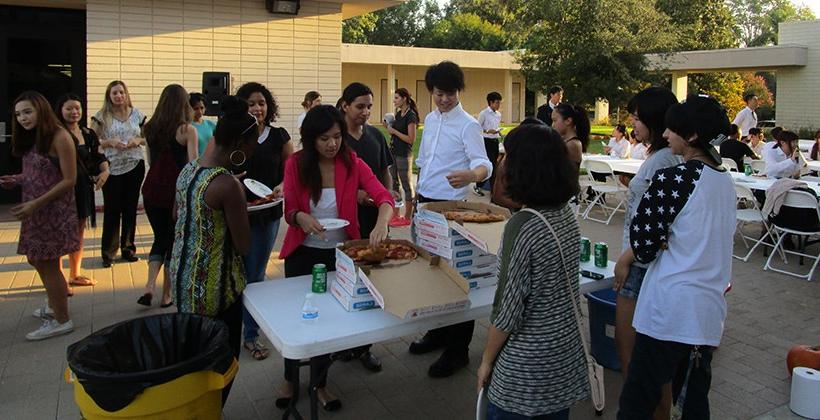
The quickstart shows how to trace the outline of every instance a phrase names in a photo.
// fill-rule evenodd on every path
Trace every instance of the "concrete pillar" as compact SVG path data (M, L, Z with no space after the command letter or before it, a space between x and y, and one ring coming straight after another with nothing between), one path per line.
M388 112L393 112L393 108L392 101L394 93L397 87L395 82L396 78L395 67L391 64L387 64L387 92L382 92L386 109L381 110L381 115L379 118L379 122L384 114Z
M594 120L592 121L596 124L603 124L605 125L609 123L609 103L607 99L603 98L599 98L596 100L595 107Z
M686 72L672 72L672 84L671 89L680 102L681 101L685 100L687 95L687 89L688 77Z
M512 123L512 105L513 101L512 78L512 74L510 70L504 70L504 89L502 93L502 98L503 98L501 111L502 113L502 123Z

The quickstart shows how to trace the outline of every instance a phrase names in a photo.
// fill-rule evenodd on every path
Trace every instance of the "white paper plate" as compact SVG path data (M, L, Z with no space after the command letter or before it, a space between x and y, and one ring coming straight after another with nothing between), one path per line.
M486 387L482 387L478 395L476 409L476 419L486 419L487 415L487 410L489 401L487 396Z
M249 206L247 209L248 212L253 212L266 209L271 208L280 204L283 202L283 199L278 199L271 202L258 205L254 206Z
M270 188L262 183L258 181L251 179L244 179L243 182L247 189L260 198L264 198L268 196L274 192Z
M347 220L341 219L327 218L325 219L318 219L317 221L327 230L337 230L345 227L351 224Z

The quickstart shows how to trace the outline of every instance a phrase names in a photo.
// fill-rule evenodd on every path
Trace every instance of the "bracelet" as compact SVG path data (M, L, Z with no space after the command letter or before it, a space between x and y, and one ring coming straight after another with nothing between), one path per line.
M294 225L298 224L296 217L300 211L301 210L295 210L291 215L291 224L295 224Z

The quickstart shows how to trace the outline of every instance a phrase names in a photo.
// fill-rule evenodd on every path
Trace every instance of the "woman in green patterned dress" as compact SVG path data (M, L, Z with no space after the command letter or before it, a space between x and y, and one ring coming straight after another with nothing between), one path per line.
M170 268L174 298L180 313L190 313L211 317L225 322L228 326L230 343L235 357L239 358L242 321L242 304L241 295L246 283L241 256L248 252L250 245L250 234L244 190L237 178L232 175L230 168L241 165L252 152L257 140L256 119L248 113L247 103L235 97L227 97L223 102L224 115L217 124L214 134L215 146L183 168L177 180L175 211L176 218L175 237ZM223 405L230 390L230 385L223 390Z

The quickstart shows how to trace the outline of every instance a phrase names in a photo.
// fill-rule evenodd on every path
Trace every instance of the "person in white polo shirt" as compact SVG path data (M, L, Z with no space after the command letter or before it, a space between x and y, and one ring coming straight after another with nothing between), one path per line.
M751 128L757 127L758 119L755 111L758 106L758 99L756 95L752 93L746 93L743 98L747 106L737 113L732 123L737 125L741 131L741 139L748 136Z
M459 94L464 88L464 73L456 63L445 61L428 67L425 77L425 82L437 108L426 116L422 138L416 164L420 168L416 190L418 203L452 200L463 200L467 197L470 183L486 181L492 173L492 165L486 155L481 127L476 120L463 109L460 103ZM409 353L424 354L445 346L445 350L437 361L432 364L428 372L431 377L447 377L469 363L468 347L471 340L475 322L470 321L428 331L425 336L410 345Z
M491 190L495 179L496 168L499 152L500 127L502 115L499 110L502 102L502 96L497 92L490 92L487 96L488 107L480 112L478 118L478 122L481 127L483 135L485 148L487 156L491 163L493 168L491 177L489 179L489 185ZM476 195L484 196L480 183L476 183L475 188Z

